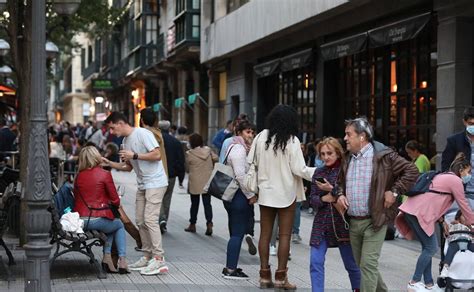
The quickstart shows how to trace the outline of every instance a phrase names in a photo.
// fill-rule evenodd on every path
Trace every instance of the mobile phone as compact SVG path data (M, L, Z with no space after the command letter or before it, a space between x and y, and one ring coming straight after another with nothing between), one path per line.
M326 183L325 179L322 177L316 177L315 180L318 181L318 182L323 184Z

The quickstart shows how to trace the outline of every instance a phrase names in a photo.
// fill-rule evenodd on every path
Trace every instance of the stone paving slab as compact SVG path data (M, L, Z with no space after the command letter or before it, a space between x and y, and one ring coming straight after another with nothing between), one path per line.
M202 204L198 216L197 233L193 234L182 231L188 225L190 200L188 195L176 185L172 201L170 220L168 227L169 232L163 236L165 255L170 271L167 275L151 276L143 276L136 272L127 275L109 274L107 279L98 279L94 267L89 264L86 257L77 253L70 253L58 258L51 270L51 282L53 291L227 291L261 291L258 287L259 260L257 256L248 255L245 242L243 243L239 265L250 277L249 281L223 279L220 274L225 264L227 242L229 234L227 228L227 214L220 201L212 199L214 218L214 233L212 237L205 236L205 222ZM406 291L406 284L413 272L420 248L417 243L397 239L384 244L380 261L380 269L384 279L391 291ZM300 234L303 239L302 244L291 244L292 259L289 263L289 279L298 285L298 291L310 291L311 285L309 275L309 237L313 217L302 211ZM326 261L326 291L350 291L350 283L337 249L328 249ZM17 281L9 282L0 279L0 291L23 291L24 251L16 246L14 240L9 242L18 265L10 268ZM123 185L126 189L122 203L129 217L134 220L134 193L135 183L133 174L113 171L114 179L117 185ZM138 260L142 253L134 251L134 241L128 236L127 257L130 263ZM101 255L101 248L94 248L94 252L100 261ZM270 257L271 265L276 267L276 257ZM438 259L433 260L433 271L437 270ZM256 239L259 233L259 223L255 227ZM259 217L258 205L255 209L257 221Z

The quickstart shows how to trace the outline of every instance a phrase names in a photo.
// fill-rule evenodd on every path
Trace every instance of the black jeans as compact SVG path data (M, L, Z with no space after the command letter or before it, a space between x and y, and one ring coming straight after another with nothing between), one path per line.
M192 224L196 224L197 220L197 216L199 208L200 197L202 197L202 201L203 201L206 223L212 223L213 214L212 211L211 200L211 196L208 194L197 195L191 194L190 196L191 200L190 217L190 218L189 222Z
M255 218L254 209L254 205L250 205L250 212L247 225L246 234L248 234L252 236L253 238L254 234L254 230Z

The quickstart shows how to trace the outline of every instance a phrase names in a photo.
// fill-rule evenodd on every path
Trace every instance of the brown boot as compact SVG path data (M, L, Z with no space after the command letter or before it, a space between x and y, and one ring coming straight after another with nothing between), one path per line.
M131 272L128 269L128 265L126 260L125 257L119 257L118 262L118 268L119 274L127 274Z
M287 268L283 270L276 270L275 276L275 280L274 285L275 289L284 290L295 290L297 289L296 285L294 285L288 282L287 274L288 268Z
M184 231L194 233L196 232L196 226L195 224L191 224L186 228L185 227Z
M118 271L114 265L112 259L111 254L105 254L103 255L102 264L102 269L107 273L117 273Z
M205 235L210 236L212 235L213 231L213 223L207 223L207 228L205 234Z
M272 281L272 276L270 266L267 267L269 268L264 269L260 269L260 279L259 281L260 285L260 289L267 289L275 287Z

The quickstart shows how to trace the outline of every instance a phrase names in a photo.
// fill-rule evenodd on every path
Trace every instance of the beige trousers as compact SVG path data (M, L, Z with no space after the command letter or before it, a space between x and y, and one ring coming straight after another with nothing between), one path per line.
M162 257L164 253L162 245L162 238L160 228L158 223L162 201L167 188L166 186L161 188L157 188L142 190L137 190L136 199L136 224L137 224L142 242L142 249L146 257L158 256Z

